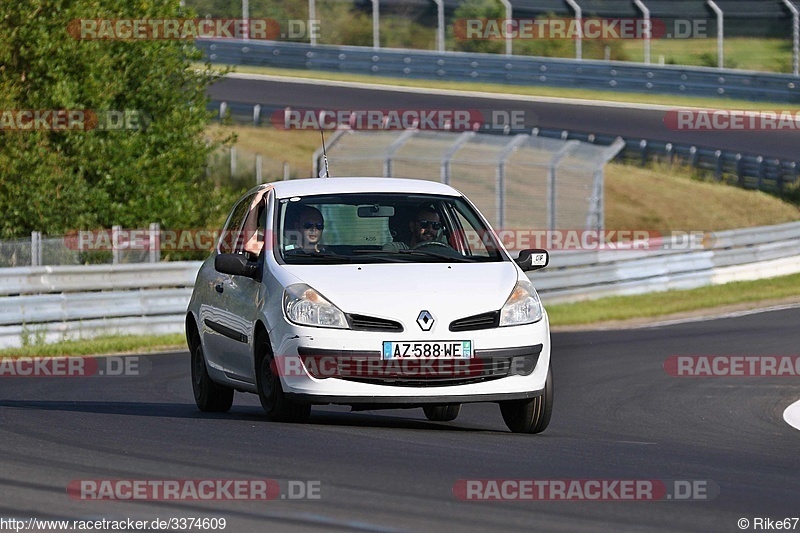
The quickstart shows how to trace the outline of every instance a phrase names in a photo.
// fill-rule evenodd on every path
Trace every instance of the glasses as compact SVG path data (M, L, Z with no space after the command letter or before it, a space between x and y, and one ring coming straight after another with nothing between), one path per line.
M440 230L443 226L441 222L436 221L422 220L417 221L421 228L426 229L431 228L436 231Z
M307 230L310 229L315 228L321 232L324 228L324 223L318 222L320 223L316 223L308 221L303 224L303 228Z

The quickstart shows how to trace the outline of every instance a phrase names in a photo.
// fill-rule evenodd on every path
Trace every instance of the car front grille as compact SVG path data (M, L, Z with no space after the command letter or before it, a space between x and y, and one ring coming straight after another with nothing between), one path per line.
M476 350L474 358L466 360L442 360L436 361L416 360L400 361L396 359L385 361L373 356L363 361L359 367L349 365L348 372L335 376L348 381L392 386L413 387L431 387L460 385L483 382L502 378L511 375L529 375L535 370L543 345L538 345L498 349Z
M499 321L500 315L499 311L493 311L459 319L458 319L450 323L449 330L452 332L471 331L495 328L499 326Z
M402 332L404 329L401 323L392 320L356 314L349 314L348 316L352 330L360 331L393 332Z

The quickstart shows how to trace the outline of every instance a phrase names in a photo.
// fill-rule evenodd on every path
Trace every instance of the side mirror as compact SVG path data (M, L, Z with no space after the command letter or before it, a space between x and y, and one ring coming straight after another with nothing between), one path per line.
M520 251L518 257L515 261L523 271L531 271L540 269L546 267L549 263L549 252L543 249L526 249Z
M255 279L258 274L258 264L247 260L245 256L241 254L229 253L222 253L215 256L215 269L219 272L226 274L242 276Z

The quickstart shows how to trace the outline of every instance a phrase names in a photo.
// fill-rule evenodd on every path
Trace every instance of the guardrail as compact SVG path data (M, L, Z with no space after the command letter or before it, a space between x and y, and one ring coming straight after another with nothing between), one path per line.
M183 331L186 309L201 262L167 262L154 264L25 267L0 269L0 347L18 347L26 343L54 342L68 338L89 337L104 334L129 334L133 335L175 333Z
M800 221L773 226L717 232L703 236L689 236L665 242L643 241L638 244L634 243L624 250L602 249L594 251L569 251L552 253L551 266L530 276L545 303L558 303L598 298L606 296L639 294L677 289L688 289L737 281L750 280L786 275L800 272Z
M565 59L456 52L441 52L418 50L384 49L376 50L364 47L317 45L290 42L227 40L196 40L197 46L203 50L212 63L330 71L407 78L502 83L533 86L564 87L707 97L723 97L781 103L800 103L800 77L793 75L700 67L641 65L620 62Z
M136 334L177 333L182 331L186 309L200 262L175 262L159 264L0 268L0 314L0 347L18 347L26 342L53 342L64 338L89 337L101 334ZM530 275L545 304L581 300L613 295L638 294L656 291L691 288L740 280L757 279L800 272L800 222L772 226L720 232L710 235L666 241L651 240L632 244L625 250L606 249L552 252L551 266Z

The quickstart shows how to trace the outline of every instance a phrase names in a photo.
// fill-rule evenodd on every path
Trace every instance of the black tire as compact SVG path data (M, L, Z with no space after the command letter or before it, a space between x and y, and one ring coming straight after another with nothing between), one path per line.
M423 410L428 420L439 422L447 422L455 420L459 415L461 408L461 404L450 404L448 405L432 405L424 406Z
M271 345L267 336L262 333L257 336L256 345L256 382L260 401L267 416L271 421L301 423L307 421L310 415L311 408L310 404L302 404L291 401L285 395L278 375L273 365L273 355Z
M513 433L539 433L545 430L548 426L551 418L553 402L553 385L552 370L548 369L545 388L542 394L538 397L526 400L518 400L499 402L502 415L507 426Z
M227 412L231 407L233 402L234 390L223 386L213 382L208 373L202 347L198 339L194 341L191 353L191 365L192 383L195 401L199 409L206 412Z

